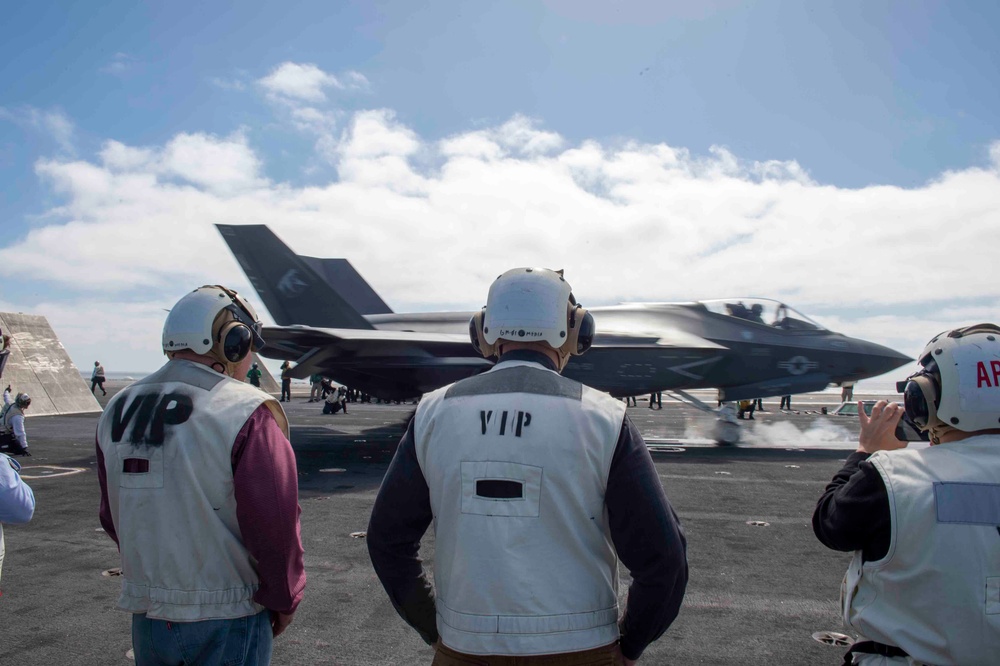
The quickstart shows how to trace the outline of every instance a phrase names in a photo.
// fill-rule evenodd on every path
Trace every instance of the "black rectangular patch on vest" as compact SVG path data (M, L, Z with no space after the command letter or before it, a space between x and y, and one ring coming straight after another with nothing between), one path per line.
M476 495L483 498L504 500L513 499L523 499L524 495L524 487L522 482L517 481L493 479L480 479L476 481Z
M140 474L149 472L149 460L141 458L126 458L123 462L123 473L130 474Z

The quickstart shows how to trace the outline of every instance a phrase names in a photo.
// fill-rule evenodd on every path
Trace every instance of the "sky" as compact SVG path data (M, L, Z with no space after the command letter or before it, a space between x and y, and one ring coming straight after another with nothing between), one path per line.
M562 268L584 305L751 296L781 299L831 329L916 355L928 339L945 328L1000 319L1000 51L1000 4L976 2L731 2L548 0L500 3L292 0L283 3L108 0L99 4L39 1L6 8L0 33L0 311L44 314L80 369L100 359L109 372L145 372L161 365L160 332L167 309L186 292L204 283L227 283L261 305L213 224L267 224L300 255L347 258L396 311L470 310L481 306L493 277L520 264Z

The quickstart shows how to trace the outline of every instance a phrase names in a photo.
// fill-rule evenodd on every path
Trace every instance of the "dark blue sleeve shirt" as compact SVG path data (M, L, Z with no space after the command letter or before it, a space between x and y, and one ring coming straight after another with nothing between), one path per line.
M867 461L871 454L856 451L848 457L843 467L833 478L824 491L815 508L812 520L815 535L823 544L832 549L842 551L861 550L864 562L882 559L888 552L891 539L891 517L887 490L881 476L872 464Z
M605 501L609 517L611 536L619 557L632 576L626 608L620 623L622 652L627 658L637 659L649 643L660 637L677 616L687 583L686 540L677 516L666 497L645 443L627 415L623 422L609 473ZM430 645L438 639L433 589L424 571L418 554L420 540L433 518L428 487L417 462L412 419L383 480L370 520L367 541L372 564L396 611Z

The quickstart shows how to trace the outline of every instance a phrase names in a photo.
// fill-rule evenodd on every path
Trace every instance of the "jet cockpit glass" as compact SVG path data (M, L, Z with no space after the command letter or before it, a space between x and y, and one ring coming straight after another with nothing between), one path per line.
M788 330L817 331L826 330L822 326L799 312L783 303L769 299L751 298L734 298L706 301L701 302L709 311L763 325L771 326Z

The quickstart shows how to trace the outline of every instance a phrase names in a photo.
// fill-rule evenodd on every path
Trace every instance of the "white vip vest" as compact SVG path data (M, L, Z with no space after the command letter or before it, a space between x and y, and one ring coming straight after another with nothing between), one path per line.
M98 425L98 441L104 456L110 505L119 543L124 578L118 608L135 613L146 613L151 618L183 622L248 616L263 609L251 599L260 584L249 553L243 544L236 512L231 454L235 439L251 414L266 402L287 435L287 423L279 405L256 387L225 377L197 363L173 359L159 371L119 392L108 405Z
M931 664L986 665L1000 662L1000 449L1000 436L986 435L918 450L903 450L876 453L869 459L881 475L888 492L892 529L889 553L881 560L864 563L858 550L845 577L842 601L846 623L867 638L905 649L915 661Z
M626 409L621 402L530 362L507 361L485 373L427 394L416 412L414 430L417 457L430 491L435 531L435 582L438 631L444 644L462 653L516 655L574 652L610 644L618 639L618 567L604 502L607 479Z

